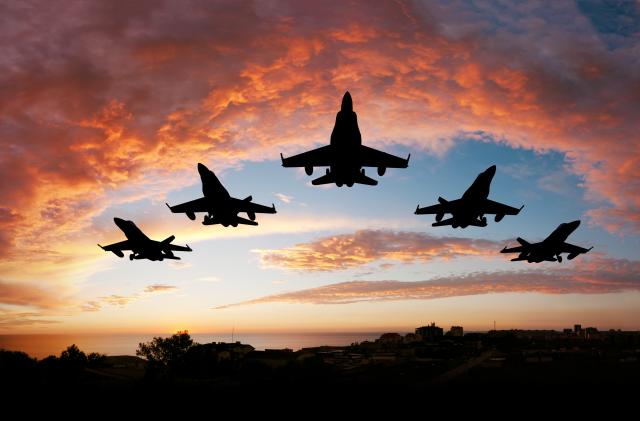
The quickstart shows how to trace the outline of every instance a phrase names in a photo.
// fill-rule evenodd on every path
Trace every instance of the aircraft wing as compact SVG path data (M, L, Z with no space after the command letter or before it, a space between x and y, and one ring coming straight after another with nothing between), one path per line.
M129 250L133 250L133 245L131 241L129 240L124 240L124 241L104 246L99 245L103 250L108 251L116 251Z
M407 168L410 156L406 159L401 158L391 154L362 145L359 147L359 154L358 158L361 166L370 167L400 168Z
M530 248L532 244L523 239L519 237L516 239L519 244L520 242L520 246L512 247L513 248L508 248L505 246L501 251L501 253L512 253L523 252Z
M415 212L415 214L419 215L424 214L433 214L446 213L450 213L448 210L446 205L440 204L435 204L437 205L427 206L422 208L418 207Z
M168 249L174 251L192 251L192 250L188 245L186 246L181 246L172 244L168 244L166 247Z
M306 166L316 167L331 166L332 162L335 161L334 152L331 145L327 145L316 149L286 158L281 155L283 167L308 167Z
M424 214L444 214L448 213L453 214L458 203L458 199L450 201L448 201L439 197L438 199L439 203L434 205L428 206L421 208L418 206L415 212L415 214L419 215Z
M594 247L592 247L588 249L568 243L565 242L562 246L562 252L564 252L575 255L580 254L586 253L592 249Z
M522 246L515 246L517 247L507 248L506 246L499 252L504 253L519 253L524 251L524 247Z
M235 199L238 207L239 212L262 213L268 213L273 214L277 212L274 205L270 207L255 203L248 200L243 200Z
M518 209L501 203L486 199L481 205L483 214L508 215L517 215L524 206Z
M179 213L194 212L192 213L201 212L208 212L210 209L210 205L205 197L197 199L187 202L173 206L167 205L173 213Z

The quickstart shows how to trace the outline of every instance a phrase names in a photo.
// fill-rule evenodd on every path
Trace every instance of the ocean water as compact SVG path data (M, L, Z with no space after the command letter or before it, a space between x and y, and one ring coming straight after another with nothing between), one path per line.
M155 336L166 337L170 334L60 334L22 334L18 335L0 335L0 349L26 352L29 355L40 359L52 355L57 355L71 344L76 344L84 353L97 352L109 355L134 355L139 343L150 341ZM272 333L238 334L234 335L233 340L254 346L257 350L290 348L294 350L322 345L341 346L366 340L376 340L383 332L341 332L339 333ZM190 334L194 341L199 343L220 342L232 342L231 334Z

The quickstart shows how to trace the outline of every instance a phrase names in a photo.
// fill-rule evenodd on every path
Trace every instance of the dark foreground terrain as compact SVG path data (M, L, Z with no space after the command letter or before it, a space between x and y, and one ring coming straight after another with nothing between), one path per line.
M194 344L186 331L139 346L138 356L106 356L98 354L85 354L73 345L59 356L36 360L21 352L0 351L0 381L4 396L28 397L61 395L84 402L95 400L141 404L146 400L161 401L182 396L203 403L213 399L217 402L332 402L336 401L404 403L485 400L551 401L565 403L577 395L582 403L614 397L619 404L640 392L640 333L615 331L586 335L548 331L493 331L486 334L431 335L429 327L420 333L406 335L386 334L374 342L365 342L342 347L318 347L293 351L288 349L256 351L249 345L238 343Z

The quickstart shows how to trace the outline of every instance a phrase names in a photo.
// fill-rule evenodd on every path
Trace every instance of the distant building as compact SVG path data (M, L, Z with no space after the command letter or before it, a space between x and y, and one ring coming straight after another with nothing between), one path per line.
M599 333L597 328L593 327L586 327L584 331L584 335L586 339L594 339L599 337Z
M432 340L440 338L443 336L443 329L436 326L433 322L429 325L416 328L415 333L420 336L423 340Z
M403 338L400 334L396 333L383 333L380 338L376 341L382 344L394 344L401 343L403 339Z
M569 335L573 334L573 329L569 328L565 328L564 330L563 328L563 332L565 335Z
M579 335L582 333L582 329L581 324L575 324L574 327L574 334Z
M464 334L462 326L452 326L450 330L451 331L448 331L446 335L448 336L455 337L463 337Z
M405 343L412 343L421 341L421 337L418 335L413 333L409 333L405 335L403 340L404 340Z

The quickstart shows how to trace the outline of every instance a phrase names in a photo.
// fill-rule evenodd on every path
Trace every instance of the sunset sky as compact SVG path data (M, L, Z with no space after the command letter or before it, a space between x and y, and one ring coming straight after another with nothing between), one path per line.
M115 2L2 2L0 14L0 333L172 332L183 328L193 332L267 332L409 330L432 321L443 327L462 325L468 330L499 328L562 328L578 324L640 330L640 3L629 1L489 2L335 1L152 1ZM412 153L408 169L389 169L374 186L314 187L302 169L283 169L279 158L327 144L343 93L351 92L364 144L402 156ZM277 207L277 215L258 215L258 227L203 226L165 208L201 196L198 161L215 171L232 195ZM525 210L484 228L430 227L434 217L413 215L416 206L459 197L480 172L496 163L490 198ZM498 251L517 237L539 242L561 223L579 219L583 222L568 241L594 250L571 261L541 263L512 262ZM125 239L112 218L132 219L148 236L159 241L174 233L176 244L189 244L195 251L181 254L182 261L128 261L97 247Z

